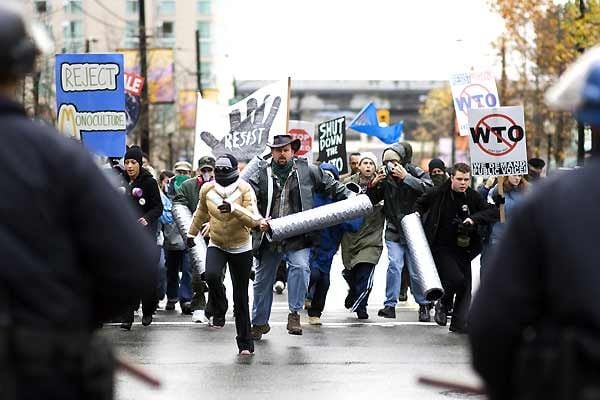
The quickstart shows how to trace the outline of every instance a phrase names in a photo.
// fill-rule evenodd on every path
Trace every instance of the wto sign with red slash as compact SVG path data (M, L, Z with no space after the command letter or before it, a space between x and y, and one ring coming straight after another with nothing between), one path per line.
M522 105L521 106L505 107L482 109L471 109L468 114L470 135L469 139L472 171L473 176L494 176L524 175L528 173L526 143L526 135L524 123L524 114Z

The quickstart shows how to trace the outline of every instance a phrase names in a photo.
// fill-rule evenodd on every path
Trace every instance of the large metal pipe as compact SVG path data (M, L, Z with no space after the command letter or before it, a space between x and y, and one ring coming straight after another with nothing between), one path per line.
M192 221L192 214L188 207L182 204L178 204L174 203L172 207L172 214L177 227L185 242L187 238L188 231ZM195 239L196 246L192 247L190 250L190 254L192 261L194 275L198 275L204 273L205 269L206 255L206 244L202 235L198 235Z
M416 283L420 288L427 301L435 301L442 297L443 293L443 289L423 227L419 214L415 212L404 217L401 222L402 229L405 235L409 252L409 257L416 276Z
M354 218L365 216L372 212L373 206L370 199L367 195L361 194L348 199L336 202L287 216L274 219L269 221L271 232L267 234L267 238L272 241L280 241L292 237L333 226Z

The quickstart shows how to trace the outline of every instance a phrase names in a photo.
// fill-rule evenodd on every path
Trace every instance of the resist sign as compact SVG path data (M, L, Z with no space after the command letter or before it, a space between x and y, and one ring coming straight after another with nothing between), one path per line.
M526 143L526 135L524 121L523 106L484 109L471 109L468 114L469 128L469 140L472 172L473 176L494 176L524 175L528 173Z

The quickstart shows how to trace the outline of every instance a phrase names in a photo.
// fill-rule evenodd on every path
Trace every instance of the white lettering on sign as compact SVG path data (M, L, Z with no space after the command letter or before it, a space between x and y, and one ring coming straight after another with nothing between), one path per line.
M78 92L108 90L116 90L117 86L117 77L120 71L119 65L114 63L100 64L91 63L79 64L73 64L63 63L61 66L61 82L62 90L66 92Z

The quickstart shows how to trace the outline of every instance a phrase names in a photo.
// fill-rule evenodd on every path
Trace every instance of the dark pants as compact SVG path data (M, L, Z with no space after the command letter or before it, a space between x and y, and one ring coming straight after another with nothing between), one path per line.
M287 281L287 264L285 261L281 261L279 265L278 266L276 274L276 282L279 281L283 282L285 284Z
M464 328L466 324L468 311L470 306L471 296L471 257L466 251L458 248L446 247L434 249L433 255L444 290L444 294L440 301L445 310L454 309L450 325L461 328Z
M346 269L342 270L342 275L348 284L351 296L354 300L354 304L351 308L352 312L361 311L366 312L367 308L368 300L373 284L373 276L375 268L375 264L365 263L359 263L350 270Z
M189 302L192 297L192 287L191 289L192 276L191 265L189 257L185 250L165 250L166 261L165 261L167 272L167 300L174 302L178 301L183 302ZM180 281L179 273L181 272L182 276Z
M401 275L400 294L406 296L407 294L408 289L410 286L410 275L408 269L409 268L403 268L402 271ZM405 255L405 258L404 265L408 266L408 255Z
M209 288L209 304L214 317L224 318L228 305L225 288L222 282L222 273L227 264L229 264L233 290L234 312L237 336L236 338L239 350L249 350L254 351L254 345L251 333L248 290L250 273L252 266L252 251L236 254L226 252L216 247L209 247L207 252L205 277Z
M320 317L324 309L326 298L330 285L330 274L322 271L317 268L311 268L309 291L312 295L311 307L308 310L308 315L312 317Z

